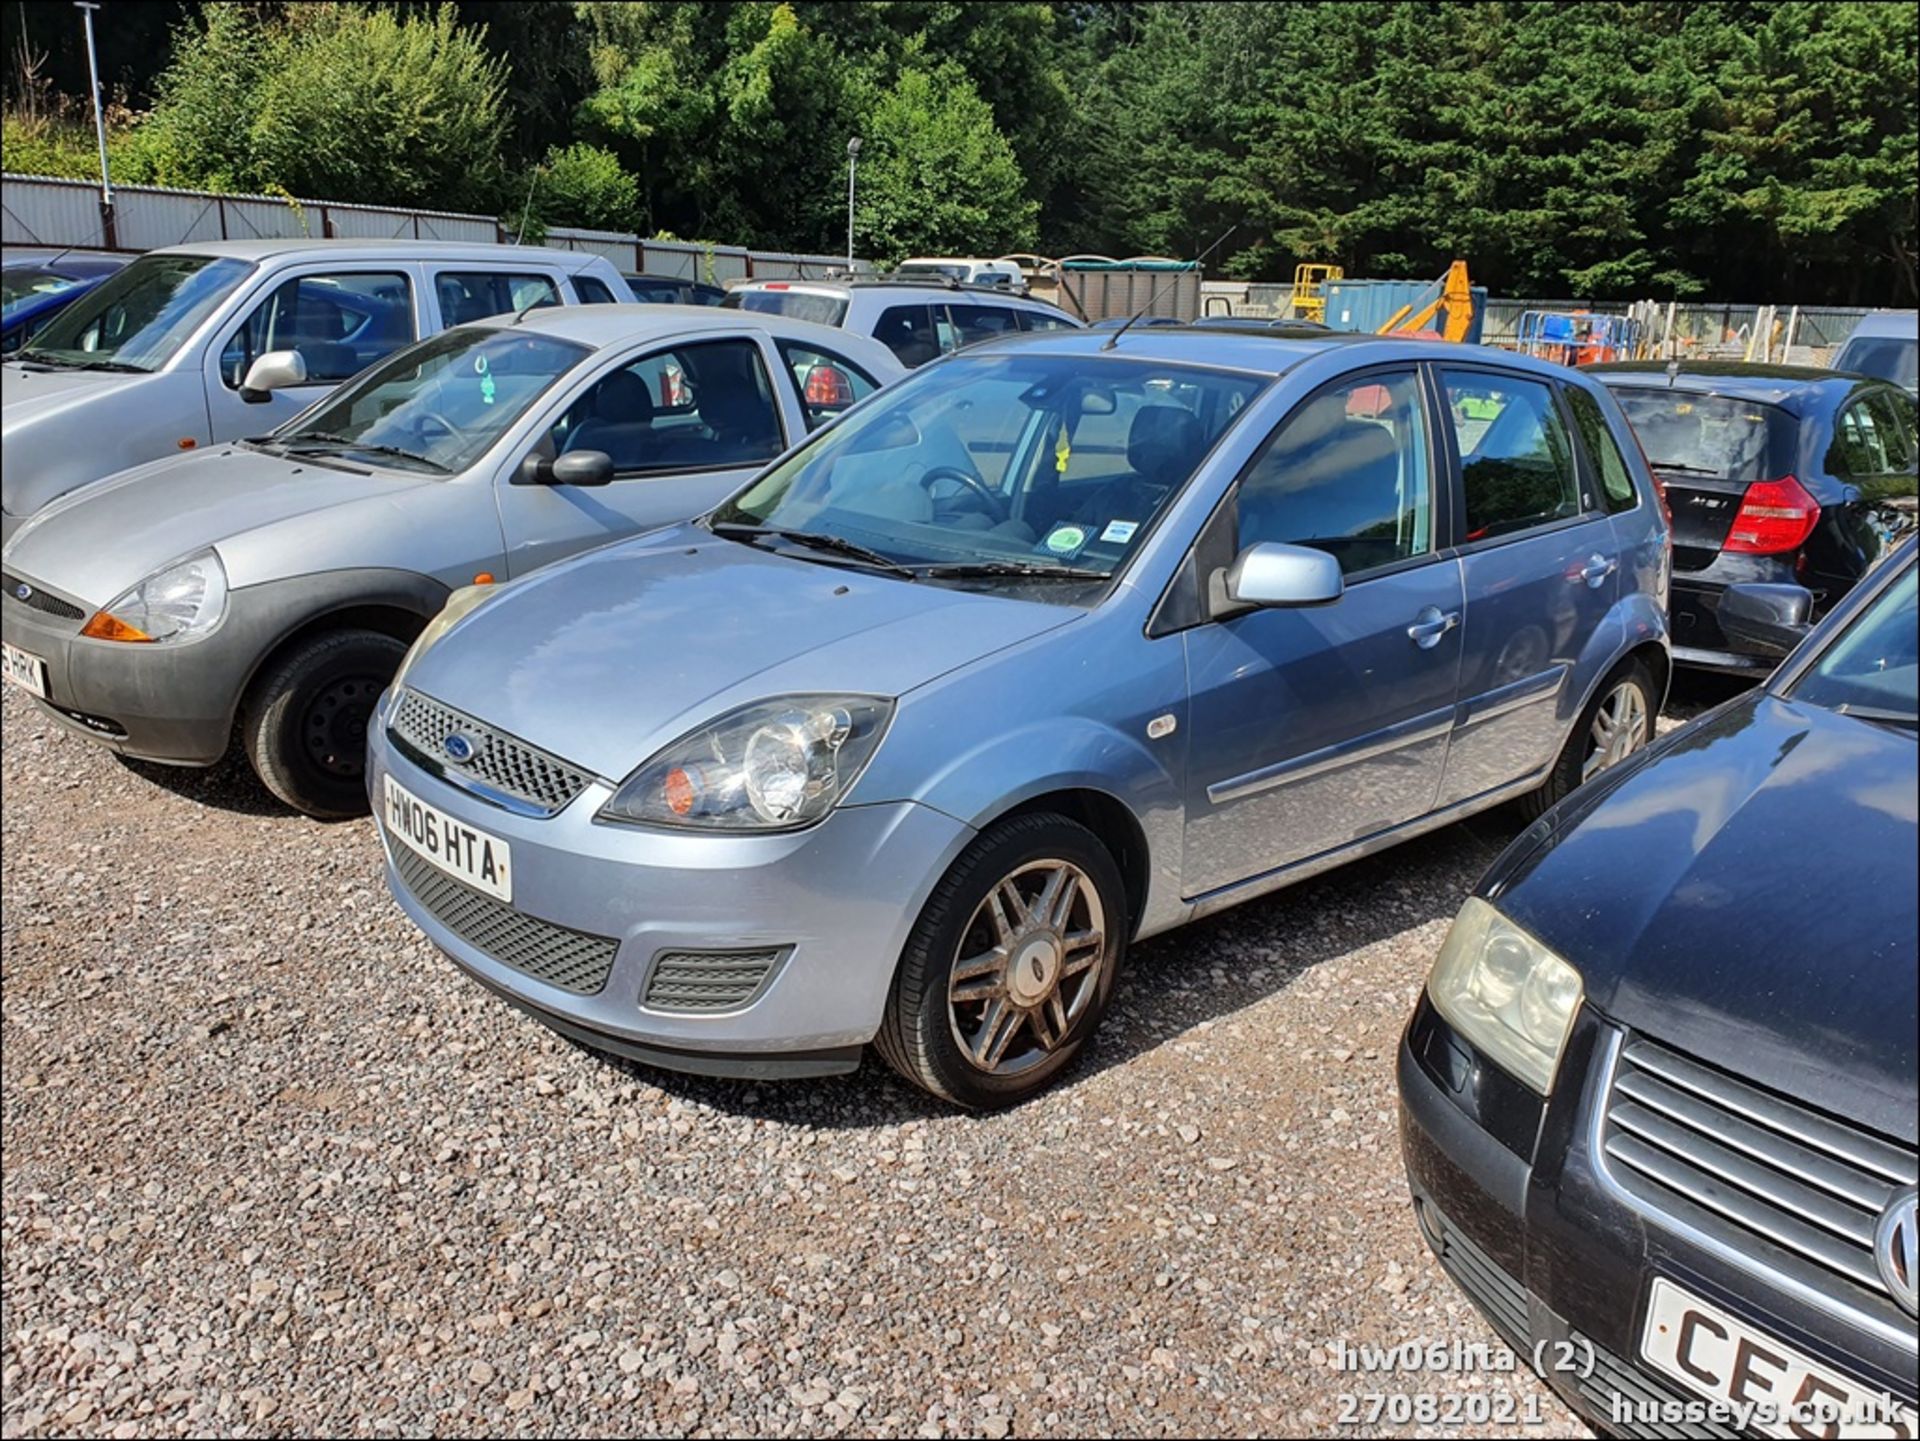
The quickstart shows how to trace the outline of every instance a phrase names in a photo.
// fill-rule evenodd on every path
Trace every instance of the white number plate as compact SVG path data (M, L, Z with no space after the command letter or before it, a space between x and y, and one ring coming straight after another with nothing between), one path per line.
M1881 1390L1856 1382L1664 1279L1653 1280L1641 1349L1645 1361L1725 1409L1724 1419L1746 1431L1785 1438L1815 1436L1910 1438L1916 1434L1916 1413Z
M449 875L506 903L512 900L512 875L508 842L475 829L428 802L420 800L388 776L384 776L384 821L387 834Z
M44 699L48 696L46 663L41 658L19 649L10 644L0 643L0 659L3 663L5 679Z

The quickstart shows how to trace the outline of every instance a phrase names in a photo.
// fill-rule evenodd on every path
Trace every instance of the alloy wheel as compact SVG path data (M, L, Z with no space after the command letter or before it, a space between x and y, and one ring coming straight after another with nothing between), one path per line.
M1652 735L1645 699L1640 687L1629 680L1618 685L1609 693L1596 712L1590 729L1588 752L1582 765L1581 778L1583 782L1624 760L1645 745Z
M1021 866L992 886L963 932L949 978L948 1007L953 1037L974 1068L995 1075L1015 1075L1043 1061L1062 1046L1079 1018L1095 1000L1111 949L1098 890L1084 871L1063 859L1042 859Z

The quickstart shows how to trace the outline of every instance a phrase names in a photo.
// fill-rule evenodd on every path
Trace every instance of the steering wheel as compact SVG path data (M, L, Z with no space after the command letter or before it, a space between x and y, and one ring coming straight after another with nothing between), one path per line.
M941 480L955 481L979 498L996 524L1005 522L1011 517L1007 501L991 489L978 477L968 471L954 465L939 465L927 469L919 478L919 483L931 493L932 487Z
M437 411L423 410L415 418L415 429L423 441L428 439L429 422L436 425L447 435L457 442L466 440L465 432Z

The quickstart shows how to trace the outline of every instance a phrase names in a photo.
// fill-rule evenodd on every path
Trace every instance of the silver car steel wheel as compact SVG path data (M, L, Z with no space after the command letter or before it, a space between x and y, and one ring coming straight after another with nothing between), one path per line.
M1588 753L1582 765L1581 779L1585 781L1625 759L1648 742L1651 731L1647 709L1640 686L1630 681L1617 685L1598 708L1590 729Z
M1060 859L1042 859L1022 866L992 886L964 930L949 978L949 1017L954 1039L975 1068L996 1075L1016 1075L1052 1055L1096 996L1109 950L1102 903L1095 885L1079 867Z

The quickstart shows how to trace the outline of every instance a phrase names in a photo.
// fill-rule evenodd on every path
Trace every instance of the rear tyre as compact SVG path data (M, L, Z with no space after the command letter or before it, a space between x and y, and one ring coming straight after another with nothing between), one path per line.
M936 886L903 951L874 1047L892 1068L916 1086L970 1109L994 1109L1019 1103L1043 1089L1078 1058L1108 1005L1126 946L1128 905L1120 869L1098 837L1077 822L1053 813L1014 817L988 830L966 850Z
M1538 818L1576 787L1627 759L1652 741L1657 704L1654 680L1645 662L1631 656L1619 664L1599 685L1572 731L1545 784L1515 802L1528 820Z
M365 630L341 630L310 638L276 661L256 682L243 710L240 735L250 764L268 790L287 805L317 819L339 819L365 814L369 808L364 786L367 728L374 706L406 652L405 644L389 635Z

